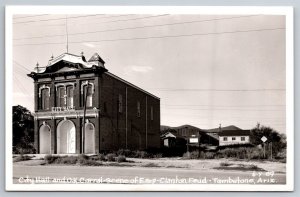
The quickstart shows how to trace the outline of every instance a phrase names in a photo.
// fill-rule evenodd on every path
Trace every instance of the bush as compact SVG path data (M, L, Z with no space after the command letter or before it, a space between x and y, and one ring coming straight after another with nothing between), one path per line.
M133 157L131 156L135 154L132 153L134 152L128 149L121 149L117 151L117 155L124 155L126 157Z
M59 157L60 159L60 156L46 155L44 158L46 164L51 164L55 162Z
M142 166L144 167L160 167L160 166L154 163L148 163L144 165Z
M148 158L149 156L147 152L145 151L136 151L135 154L135 158Z
M163 156L163 154L161 153L156 153L158 154L154 154L153 157L154 158L162 158Z
M115 159L116 155L111 153L106 155L106 160L111 162L114 161L115 161Z
M98 166L102 165L102 163L92 160L86 160L81 158L78 162L80 165L87 166Z
M22 161L31 160L29 159L33 158L27 155L20 155L16 157L13 159L13 162L18 162Z
M233 165L233 164L225 162L221 162L220 165L222 167L227 167Z
M126 157L123 155L119 155L117 158L117 162L120 163L122 162L126 162Z
M85 161L89 159L90 158L86 155L82 154L80 154L77 158L78 163L81 164L85 162Z
M55 162L55 163L64 164L76 164L78 159L77 157L73 156L67 156L69 157L64 157L58 158Z
M96 156L96 160L103 161L107 160L105 159L105 155L103 154L99 154Z

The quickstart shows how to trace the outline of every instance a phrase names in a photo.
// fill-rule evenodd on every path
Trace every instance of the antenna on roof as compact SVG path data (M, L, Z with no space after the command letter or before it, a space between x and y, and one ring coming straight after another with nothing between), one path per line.
M68 54L68 17L66 14L66 37L67 41L66 46L67 52Z

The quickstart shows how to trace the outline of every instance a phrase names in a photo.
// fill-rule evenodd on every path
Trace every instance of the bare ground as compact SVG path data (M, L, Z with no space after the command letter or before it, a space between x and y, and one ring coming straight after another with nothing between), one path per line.
M196 170L204 170L213 169L221 166L221 163L226 163L232 165L246 165L244 166L254 165L266 171L272 171L282 173L286 173L286 165L285 163L266 161L253 161L255 160L249 161L242 160L224 159L203 159L199 160L193 159L194 160L188 159L183 159L179 157L177 158L168 158L150 159L128 158L126 163L106 162L102 162L106 166L113 166L117 163L117 166L126 166L145 167L168 168L182 168ZM15 161L14 165L21 165L32 166L43 165L46 163L42 160L43 156L41 155L36 157L31 160L16 162Z

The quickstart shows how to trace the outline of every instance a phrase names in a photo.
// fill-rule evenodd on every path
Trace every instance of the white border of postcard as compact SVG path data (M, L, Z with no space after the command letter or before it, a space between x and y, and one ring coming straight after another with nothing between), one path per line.
M294 187L294 79L293 40L293 7L258 7L254 6L248 7L240 6L236 7L200 6L6 6L5 25L5 47L6 51L5 58L5 94L6 134L6 190L9 191L293 191ZM215 184L175 184L166 184L162 185L154 184L134 185L98 184L13 184L12 139L12 96L13 90L12 81L13 77L12 55L13 57L12 49L13 45L12 41L13 15L18 14L167 14L191 14L240 15L253 14L276 15L286 15L286 115L287 154L286 173L286 184L282 185L259 185Z

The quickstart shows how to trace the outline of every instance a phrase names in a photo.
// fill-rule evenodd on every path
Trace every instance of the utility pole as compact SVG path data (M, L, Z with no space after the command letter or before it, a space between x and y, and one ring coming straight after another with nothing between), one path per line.
M201 139L200 129L198 132L198 158L200 158L200 151L201 153L200 146L200 137Z
M270 157L272 161L272 143L271 141L269 146L270 148Z
M87 84L84 91L83 90L84 96L84 101L83 105L84 104L83 118L83 122L82 137L82 153L84 153L84 149L85 135L85 127L86 111L86 110L87 95L89 94L87 94L88 88L88 82Z

